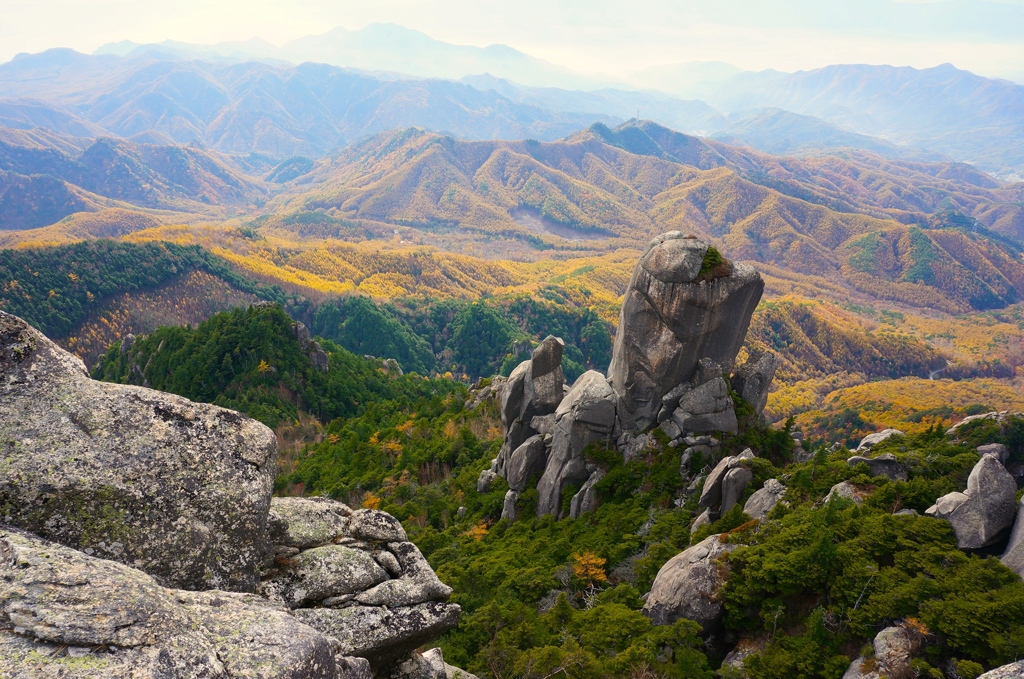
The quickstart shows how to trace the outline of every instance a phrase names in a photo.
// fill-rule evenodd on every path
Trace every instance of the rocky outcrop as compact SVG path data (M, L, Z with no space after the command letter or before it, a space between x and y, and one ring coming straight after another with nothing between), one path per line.
M15 317L0 313L0 514L0 536L0 622L0 675L42 677L205 677L399 679L407 666L430 667L414 650L457 624L461 608L446 601L452 590L441 582L393 515L368 509L356 510L326 498L270 498L277 446L272 431L234 412L145 389L93 382L78 361ZM239 589L257 593L231 593L214 588Z
M1015 522L1011 531L1007 546L1000 560L1004 565L1018 573L1024 579L1024 498L1023 498L1018 508Z
M755 457L753 451L748 448L739 455L725 457L714 467L705 480L698 505L709 509L709 519L714 520L730 510L741 498L746 488L753 479L753 475L748 462Z
M931 516L949 521L956 535L958 547L962 549L978 549L992 544L1000 540L1014 523L1016 512L1016 485L1014 479L994 455L984 455L974 467L968 479L968 486L964 493L954 492L940 498L925 513Z
M581 375L555 411L555 427L544 472L537 485L538 496L537 515L561 515L562 490L571 484L584 484L597 468L589 468L582 455L584 448L591 443L603 440L613 440L613 431L616 421L616 402L615 395L605 377L596 371L589 371Z
M20 319L0 311L0 511L0 520L61 544L138 568L168 586L187 589L253 590L266 547L267 519L277 452L275 435L266 426L232 411L140 387L109 384L90 380L81 361L53 343Z
M740 263L724 266L718 277L703 279L699 276L709 244L698 239L685 237L681 232L669 232L652 240L636 266L624 298L608 376L620 402L620 418L624 430L643 431L656 423L664 395L695 377L699 360L707 358L721 366L731 368L747 332L751 315L763 292L764 283L753 267Z
M978 456L992 455L996 456L1000 462L1004 464L1008 461L1010 454L1008 449L1005 445L998 443L992 443L983 445L977 447Z
M376 672L399 661L413 649L456 625L461 611L457 605L445 603L452 590L438 579L417 547L409 541L399 521L387 513L365 509L354 511L341 503L321 498L274 498L270 509L275 527L274 564L265 574L258 591L266 598L294 610L294 614L310 626L341 642L340 654L366 658Z
M758 416L762 416L767 403L770 387L779 363L779 359L777 355L769 351L761 353L752 352L745 363L736 370L731 379L732 388L748 403L754 408Z
M11 626L0 632L0 666L14 676L51 677L138 677L142 678L235 677L323 679L340 677L336 662L337 642L296 619L291 613L254 595L218 591L196 592L164 588L150 575L116 562L97 558L23 533L0 529L0 611ZM76 657L83 671L68 671Z
M445 662L440 648L434 648L423 653L423 657L430 666L436 679L478 679L476 676L458 668L450 665Z
M863 498L867 494L848 481L844 481L834 485L822 502L827 503L834 499L845 499L850 500L859 505L863 503Z
M882 629L873 640L873 655L870 659L862 657L855 660L843 675L843 679L910 679L916 675L911 666L912 659L920 651L925 639L915 627L908 625L899 625Z
M1024 676L1024 660L1017 662L994 669L979 676L978 679L1019 679Z
M871 477L883 476L893 480L907 481L907 468L897 460L896 456L890 453L886 453L873 458L870 458L858 455L848 458L847 462L852 468L862 463L868 466Z
M865 436L861 441L855 451L859 453L866 452L878 444L894 436L902 436L905 434L901 431L896 429L887 429Z
M308 357L316 368L322 372L327 372L329 369L329 357L320 344L314 340L309 330L303 323L296 321L294 324L294 330L302 352ZM392 359L396 368L398 367L398 363ZM401 369L398 368L398 374L401 375Z
M762 488L754 492L744 505L744 513L756 520L764 521L767 516L782 500L786 492L786 488L778 479L768 479Z
M724 608L717 595L727 576L727 570L720 558L736 547L723 542L724 535L713 535L672 558L659 570L642 612L657 625L671 624L682 618L690 619L700 624L705 635L713 633L721 623Z

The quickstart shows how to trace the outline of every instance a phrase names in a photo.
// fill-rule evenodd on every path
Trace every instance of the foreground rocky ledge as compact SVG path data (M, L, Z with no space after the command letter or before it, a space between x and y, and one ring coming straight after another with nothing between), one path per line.
M277 440L268 428L238 413L140 387L99 383L88 378L82 363L16 317L0 312L0 563L0 676L43 678L270 678L436 679L453 671L437 651L423 656L415 650L458 624L461 611L397 520L383 511L355 510L327 498L271 498Z

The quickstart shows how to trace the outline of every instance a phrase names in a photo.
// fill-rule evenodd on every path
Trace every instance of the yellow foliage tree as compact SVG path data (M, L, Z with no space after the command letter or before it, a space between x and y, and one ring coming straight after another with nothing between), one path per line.
M594 553L590 551L585 551L581 554L573 554L573 574L576 579L588 583L607 582L607 577L604 568L607 560L598 556Z

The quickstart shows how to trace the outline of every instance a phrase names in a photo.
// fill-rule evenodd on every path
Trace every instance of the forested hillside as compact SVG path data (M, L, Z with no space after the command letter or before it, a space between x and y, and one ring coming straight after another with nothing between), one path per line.
M499 519L506 486L501 478L479 493L476 479L500 447L500 423L494 398L475 399L459 381L398 375L379 360L362 359L324 340L331 368L319 371L296 336L295 325L278 307L260 306L215 316L195 329L163 328L125 348L112 346L96 376L140 383L237 408L278 426L278 436L287 436L286 425L315 412L322 425L307 425L308 435L282 459L279 492L324 493L353 505L384 509L398 517L465 610L461 624L440 641L447 660L485 677L568 671L573 677L628 677L639 667L665 677L710 677L736 638L754 640L746 671L771 679L837 679L878 629L899 620L914 625L931 640L913 666L924 676L942 676L939 668L953 667L965 678L1012 659L1023 641L1024 584L994 558L959 551L948 523L928 517L893 515L900 509L922 511L940 495L963 487L978 457L972 446L995 439L1008 444L1012 461L1024 459L1019 419L1001 428L980 421L961 429L959 443L950 443L940 428L879 444L875 452L892 452L909 471L906 481L871 475L866 465L850 466L845 449L830 455L827 438L804 442L814 458L796 463L790 429L770 430L752 423L723 441L725 454L751 445L759 451L747 496L768 479L786 478L788 504L779 505L763 527L742 513L743 501L716 522L690 535L700 493L680 471L681 451L662 440L629 462L598 444L587 449L587 459L607 472L598 486L599 508L578 519L533 518L531 490L523 495L523 515L514 522ZM723 591L725 638L700 639L698 625L687 620L656 628L640 611L642 599L665 560L714 532L735 546L727 561L731 574ZM834 484L846 480L857 489L858 500L821 501Z

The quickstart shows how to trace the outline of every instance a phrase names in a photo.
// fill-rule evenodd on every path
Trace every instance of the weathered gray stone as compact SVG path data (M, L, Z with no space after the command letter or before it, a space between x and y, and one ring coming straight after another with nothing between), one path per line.
M1014 523L1016 512L1016 482L995 456L984 455L974 467L968 479L968 486L965 493L953 493L942 497L925 513L949 521L956 535L958 547L962 549L977 549L996 543Z
M1009 450L1005 445L998 443L991 443L976 447L980 457L981 456L988 455L995 455L1001 463L1006 463L1009 457Z
M678 404L678 408L693 415L703 415L720 412L732 406L732 402L728 392L728 386L723 377L718 377L684 391L681 395Z
M164 584L189 589L215 588L253 590L267 545L268 513L277 453L276 438L267 427L236 412L139 387L96 382L88 378L83 364L17 317L0 312L0 469L0 518L52 540L133 566L158 578Z
M854 660L844 674L842 679L910 679L916 675L911 668L911 660L919 652L924 640L921 634L914 629L900 625L886 628L879 632L873 640L874 654L870 663L863 656Z
M434 667L435 671L440 671L442 679L478 679L476 676L454 666L447 664L444 660L442 652L440 648L435 648L424 652L422 657Z
M1001 558L1003 564L1024 578L1024 499L1023 497L1021 503L1018 509L1016 519L1006 548Z
M670 440L674 440L682 436L682 430L675 420L676 419L670 417L670 418L663 421L659 426L660 428Z
M768 479L762 488L754 492L744 505L744 512L753 519L763 521L766 517L782 499L786 491L785 487L778 479Z
M859 453L869 450L876 445L894 436L902 436L905 434L901 431L896 429L885 429L885 430L868 435L863 438L855 451Z
M994 669L978 677L978 679L1021 679L1024 675L1024 660L1017 662Z
M488 469L481 471L477 481L477 492L482 494L490 492L493 481L500 476L495 472Z
M851 467L863 463L867 465L870 471L872 477L880 476L884 476L894 480L906 481L907 477L907 470L905 466L899 462L895 456L890 453L886 453L874 458L869 458L861 456L851 456L847 461Z
M546 435L553 434L556 419L554 413L550 413L546 415L539 415L531 418L530 425L531 428L540 435Z
M538 495L537 515L542 516L548 514L558 515L561 511L561 493L566 486L573 483L582 484L591 476L582 457L582 450L592 442L610 438L615 420L615 395L604 376L594 371L586 371L576 382L556 410L556 427L544 472L537 485Z
M605 471L598 469L593 472L577 494L571 499L570 508L570 514L571 518L577 518L582 515L596 510L597 506L597 494L595 486L605 475Z
M386 512L368 509L360 509L352 513L348 529L349 534L357 539L379 542L403 542L408 540L406 533L399 520Z
M510 489L520 492L526 490L528 483L542 474L545 468L547 453L542 435L535 435L527 440L513 452L505 469L505 477L508 482Z
M339 678L342 679L374 679L369 661L363 658L348 656L336 656L336 660Z
M429 602L408 607L390 608L371 606L356 606L340 609L299 609L293 612L298 619L313 628L340 641L339 653L343 655L363 657L368 659L375 670L402 658L405 654L456 626L462 611L457 604Z
M525 383L530 367L530 361L526 360L519 364L510 374L499 394L498 400L503 425L507 431L513 421L519 418L523 408Z
M748 468L743 466L739 466L731 469L723 476L721 484L721 493L722 499L720 512L723 514L729 511L733 506L739 502L747 487L753 479L753 472Z
M524 406L520 416L526 421L534 415L542 415L552 412L562 400L565 381L561 365L564 344L563 339L548 335L533 352L524 384Z
M738 432L738 422L731 401L723 410L705 414L694 414L678 409L673 413L673 419L684 433L720 432L734 434Z
M517 504L520 496L519 492L510 489L506 494L504 498L501 518L510 521L514 521L517 517L518 513L517 508Z
M719 558L736 547L722 542L722 535L712 535L669 560L658 572L642 611L657 625L671 624L682 618L690 619L700 624L705 634L714 633L721 621L724 607L718 597L718 592L725 582L727 570Z
M708 358L722 366L731 366L745 337L751 315L760 298L764 283L752 266L740 263L734 264L730 275L700 282L684 281L692 267L693 249L707 246L687 239L680 232L672 232L653 239L635 269L624 298L608 376L621 400L620 418L626 431L643 431L654 423L662 406L662 396L693 378L700 358Z
M402 577L385 581L356 595L354 600L363 605L393 608L412 605L432 601L442 601L447 599L453 590L439 580L417 547L410 542L389 543L388 548L396 557L401 567Z
M709 509L705 509L693 522L690 528L691 534L695 533L697 530L705 525L709 525L712 521Z
M761 416L766 406L771 384L779 363L779 358L774 352L766 351L761 353L752 352L745 363L736 370L731 379L731 384L734 390L748 403L752 406L757 414Z
M863 503L863 499L862 495L854 485L847 481L843 481L833 486L830 491L824 499L824 502L827 503L834 499L846 499L851 500L859 505Z
M387 580L389 576L370 554L364 551L340 545L328 545L303 551L294 557L284 581L270 580L261 584L261 589L268 592L280 589L280 597L288 606L295 607L319 602L329 597L361 592Z
M703 507L712 508L712 514L716 514L715 509L723 505L723 482L727 474L732 470L747 465L745 461L754 457L753 450L747 449L737 456L728 456L719 461L706 478L698 504ZM722 512L728 511L722 508Z
M280 540L282 544L300 549L305 549L331 543L337 538L345 536L352 510L343 503L323 497L280 497L272 498L270 506L272 513L285 522L285 528Z
M98 559L30 535L4 530L0 532L0 617L10 621L10 627L0 632L0 675L17 677L60 678L66 677L163 679L170 677L242 677L260 679L334 679L338 674L335 642L257 596L219 591L197 592L167 589L146 573L113 561ZM67 647L98 649L72 669L71 657L61 657Z

